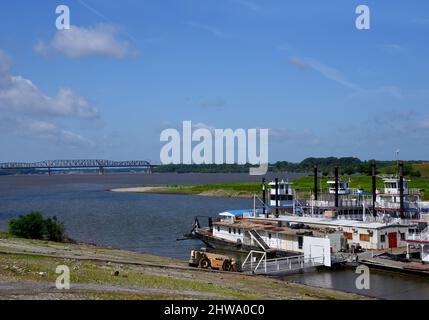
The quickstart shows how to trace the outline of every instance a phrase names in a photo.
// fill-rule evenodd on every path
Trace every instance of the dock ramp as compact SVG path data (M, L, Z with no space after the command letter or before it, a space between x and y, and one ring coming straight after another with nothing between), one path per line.
M267 259L267 253L260 251L251 251L244 262L241 267L241 271L244 273L259 274L269 274L282 273L307 269L324 265L323 261L324 257L306 257L302 255L270 259Z
M304 237L303 242L303 254L298 253L293 256L269 259L267 257L267 251L257 251L253 250L249 252L241 267L242 272L256 274L267 274L282 273L301 270L321 266L331 267L332 261L330 242L329 238Z

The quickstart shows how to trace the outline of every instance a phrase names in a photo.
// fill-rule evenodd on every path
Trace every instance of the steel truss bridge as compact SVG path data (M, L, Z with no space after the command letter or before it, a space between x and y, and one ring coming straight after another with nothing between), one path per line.
M30 163L18 162L0 163L0 170L10 170L33 169L46 169L50 175L52 169L69 169L98 168L99 174L104 175L104 168L142 168L146 169L149 173L158 165L152 165L150 162L143 160L119 161L103 160L49 160L40 162Z

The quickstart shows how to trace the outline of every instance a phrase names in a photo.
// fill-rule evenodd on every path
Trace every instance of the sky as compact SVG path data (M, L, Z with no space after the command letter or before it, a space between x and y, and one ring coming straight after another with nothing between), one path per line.
M429 160L429 44L429 3L423 1L275 0L74 0L50 1L15 0L1 2L0 10L0 162L88 158L119 160L141 159L160 162L160 132L167 128L180 128L183 121L191 120L196 128L266 128L270 130L269 161L300 161L306 157L353 156L363 159L393 160L397 149L403 159ZM355 8L361 4L369 5L371 15L370 30L357 30ZM56 30L57 5L68 5L71 15L71 30Z

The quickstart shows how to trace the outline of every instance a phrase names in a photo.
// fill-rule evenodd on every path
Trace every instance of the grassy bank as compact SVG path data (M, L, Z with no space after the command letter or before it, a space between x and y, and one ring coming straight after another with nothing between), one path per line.
M260 194L261 190L261 183L251 183L247 182L245 183L209 184L207 185L183 186L174 186L152 187L137 188L115 189L110 191L123 192L137 192L148 193L171 194L181 194L207 196L238 197L251 198L254 193ZM370 192L372 183L370 176L352 176L350 179L352 188L361 188L365 191ZM301 193L309 193L313 186L313 176L307 176L293 181L295 190ZM429 177L414 177L416 178L411 178L410 187L427 191L428 192L424 192L424 199L429 201L429 181ZM324 189L327 187L326 181L333 179L331 178L323 178L320 182ZM381 179L377 179L377 185L379 189L383 188L383 183Z
M364 297L355 295L301 285L261 276L246 276L241 274L202 270L188 267L184 261L113 249L81 244L63 244L44 241L17 239L4 234L0 234L0 299L360 299ZM70 269L71 290L58 291L55 287L56 274L55 270L58 265L67 265Z

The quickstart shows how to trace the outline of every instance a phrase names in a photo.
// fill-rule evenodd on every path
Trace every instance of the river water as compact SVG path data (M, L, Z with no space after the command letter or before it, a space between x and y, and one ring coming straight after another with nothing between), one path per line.
M105 191L112 188L139 186L197 184L248 181L259 181L258 177L252 177L247 174L166 174L147 175L143 174L112 174L107 176L85 175L31 176L0 176L0 230L7 231L7 224L10 219L32 211L39 211L48 216L56 215L65 225L69 236L74 240L187 260L190 250L202 248L203 244L198 241L175 241L190 231L194 216L215 216L220 212L230 209L252 208L252 201L248 199L217 198L193 196L119 193ZM389 299L429 299L429 279L381 272L371 272L371 290L360 291L356 289L355 282L357 275L350 270L341 271L316 271L286 276L287 280L316 286L369 295ZM282 174L279 178L292 179L300 175Z

